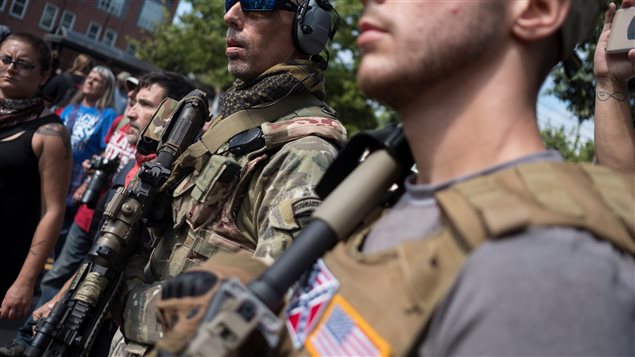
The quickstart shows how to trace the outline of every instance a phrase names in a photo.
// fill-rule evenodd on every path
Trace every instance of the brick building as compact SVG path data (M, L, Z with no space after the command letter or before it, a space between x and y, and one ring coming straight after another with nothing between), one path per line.
M59 67L66 70L77 53L86 53L94 57L98 63L109 65L116 73L122 70L138 73L154 69L152 65L135 58L135 48L132 40L147 41L158 24L164 21L172 21L180 0L0 0L0 23L8 26L17 32L28 32L44 38L59 55Z

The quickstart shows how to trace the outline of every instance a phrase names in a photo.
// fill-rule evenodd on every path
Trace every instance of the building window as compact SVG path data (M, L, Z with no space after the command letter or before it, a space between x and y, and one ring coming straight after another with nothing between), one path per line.
M137 24L141 28L153 32L157 26L159 24L163 21L164 13L165 9L163 5L157 1L149 0L145 0L142 10L141 10Z
M98 0L98 4L97 5L98 9L103 10L112 14L118 17L120 17L123 11L123 9L125 2L124 0Z
M8 0L0 0L0 11L3 11Z
M97 40L101 32L101 26L98 24L94 22L90 22L89 26L88 27L87 33L86 33L88 37L94 40Z
M132 43L129 43L127 48L126 53L130 55L135 56L136 52L136 45Z
M9 11L10 15L19 19L22 19L25 15L28 4L28 0L13 0L12 4Z
M76 15L72 12L65 10L62 14L59 26L59 28L65 28L69 30L73 30L74 24L76 20Z
M103 43L109 46L114 46L116 42L117 36L117 32L111 28L107 28L105 32L103 38Z
M46 2L39 24L40 28L44 29L45 31L49 31L53 29L58 14L59 8L56 6Z

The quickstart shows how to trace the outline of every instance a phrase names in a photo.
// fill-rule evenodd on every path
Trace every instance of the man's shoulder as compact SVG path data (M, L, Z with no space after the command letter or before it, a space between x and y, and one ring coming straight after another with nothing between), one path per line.
M336 119L332 117L320 116L306 116L305 115L288 118L284 118L278 121L265 123L261 125L261 129L266 141L269 146L278 146L304 138L309 137L316 137L324 139L333 144L341 147L345 142L347 133L345 127ZM304 140L299 143L318 142L324 142L315 140L311 141Z
M613 262L610 264L622 264L629 265L635 268L635 259L630 255L621 251L609 242L596 238L591 232L571 227L560 226L562 227L532 227L518 233L495 239L488 240L468 256L464 270L476 269L494 273L493 268L509 265L509 270L496 273L497 275L512 274L515 269L517 273L535 274L548 271L556 266L564 266L572 264L597 268L600 262ZM549 279L554 276L544 276L543 279Z
M492 354L499 355L518 354L537 355L554 354L558 355L587 353L605 355L624 351L630 344L629 338L624 338L624 325L630 318L631 328L635 301L635 283L633 276L635 261L632 256L622 253L609 243L597 239L588 232L567 227L536 227L499 239L486 241L468 257L452 289L435 314L423 348L425 352L436 354Z

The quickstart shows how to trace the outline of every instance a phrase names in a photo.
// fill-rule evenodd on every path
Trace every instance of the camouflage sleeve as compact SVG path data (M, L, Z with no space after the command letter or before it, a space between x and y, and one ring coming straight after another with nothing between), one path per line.
M274 261L299 232L321 201L315 191L315 187L337 154L336 148L324 139L313 136L308 136L286 144L262 167L253 176L239 213L237 221L242 231L249 225L249 231L257 237L257 245L254 256Z
M117 321L121 322L125 313L126 301L131 291L145 283L144 278L144 269L148 261L151 251L150 247L145 244L141 244L128 260L124 269L125 280L120 292L113 301L110 309L113 316ZM143 241L149 241L146 236ZM142 234L148 234L144 230Z
M145 270L152 248L147 242L149 242L149 236L146 236L139 248L131 257L126 264L125 273L126 280L121 292L118 296L118 306L114 306L111 310L114 316L120 323L124 335L127 341L148 345L154 343L159 338L160 332L160 327L156 315L156 309L155 304L159 294L162 282L158 281L152 282ZM148 234L148 231L143 231L143 234Z

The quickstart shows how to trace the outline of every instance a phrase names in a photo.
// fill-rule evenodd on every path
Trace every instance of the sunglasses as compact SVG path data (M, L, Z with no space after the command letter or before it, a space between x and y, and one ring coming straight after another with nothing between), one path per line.
M297 5L288 0L225 0L225 12L227 12L238 2L240 2L240 5L243 12L270 12L278 9L287 11L296 12L298 8Z
M13 58L6 56L2 56L0 59L0 67L7 68L12 64L14 64L16 71L22 75L29 75L32 73L36 66L25 61L20 59L14 60Z

